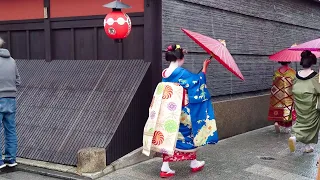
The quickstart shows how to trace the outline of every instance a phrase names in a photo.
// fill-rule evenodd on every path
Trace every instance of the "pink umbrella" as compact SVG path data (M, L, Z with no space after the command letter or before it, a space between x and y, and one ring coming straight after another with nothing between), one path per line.
M223 43L223 41L221 42L217 40L211 38L198 33L194 32L184 29L181 30L187 35L201 47L212 57L213 57L226 68L235 75L242 80L244 80L244 78L233 58L226 47Z
M301 54L303 50L289 50L292 48L296 48L298 46L295 44L291 46L291 48L285 49L278 52L270 56L269 57L270 60L280 62L300 62L301 58ZM313 52L319 59L320 56L320 52Z
M290 48L289 49L289 50L300 51L308 50L313 51L320 51L320 38L318 39L316 39L311 41L305 42L307 43L300 44L294 47Z

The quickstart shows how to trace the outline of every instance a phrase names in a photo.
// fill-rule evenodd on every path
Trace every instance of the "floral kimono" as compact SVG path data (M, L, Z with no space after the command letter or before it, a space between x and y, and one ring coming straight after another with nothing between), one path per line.
M292 125L292 121L296 121L296 113L294 107L294 101L292 91L293 81L295 77L296 72L292 68L288 68L284 73L282 73L279 68L275 73L273 79L273 84L271 90L271 96L268 116L268 120L277 122L280 126L287 127L291 127Z
M167 162L196 159L196 149L207 144L214 144L218 142L218 137L216 124L212 104L210 100L211 97L206 86L206 77L204 73L194 74L181 67L177 67L169 77L164 77L164 72L162 83L173 83L183 87L182 100L181 112L179 119L175 144L175 151L170 153L164 149L160 150L163 154L163 161ZM158 140L159 132L156 131L153 138L153 146ZM160 110L160 113L170 114L170 110L166 110L169 108L162 108L166 111ZM161 99L154 98L152 104L158 103ZM163 98L166 97L166 90L164 89L164 94ZM144 141L144 149L147 142ZM167 138L162 135L163 140ZM159 84L156 91L159 91ZM145 133L147 130L145 126Z

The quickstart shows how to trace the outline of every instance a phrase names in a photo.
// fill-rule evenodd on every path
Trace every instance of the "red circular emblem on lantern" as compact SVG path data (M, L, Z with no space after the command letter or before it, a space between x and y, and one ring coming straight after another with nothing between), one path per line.
M130 18L127 14L120 11L113 11L107 15L106 16L104 20L104 28L107 35L112 39L123 39L127 37L130 34L132 25L131 22Z

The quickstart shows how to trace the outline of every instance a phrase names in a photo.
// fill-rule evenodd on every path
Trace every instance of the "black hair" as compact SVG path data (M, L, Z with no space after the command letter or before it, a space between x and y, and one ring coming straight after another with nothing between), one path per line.
M178 59L183 59L184 57L184 52L183 50L179 45L173 44L174 45L170 45L167 49L167 53L166 51L165 57L166 61L173 62L174 62Z
M300 65L304 68L309 68L313 65L317 64L317 59L315 55L310 51L308 50L306 50L301 53L301 58Z
M282 62L278 62L282 65L287 65L291 63L292 62L288 62L284 61Z

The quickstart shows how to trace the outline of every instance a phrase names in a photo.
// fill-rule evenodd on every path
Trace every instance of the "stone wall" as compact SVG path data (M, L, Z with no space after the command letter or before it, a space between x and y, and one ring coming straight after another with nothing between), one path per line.
M214 61L210 67L208 75L208 85L213 96L217 96L264 90L270 88L273 72L279 65L268 60L268 56L295 43L300 43L320 37L320 3L309 0L244 0L240 1L232 0L228 1L222 0L162 0L163 32L163 51L171 43L179 43L190 52L186 57L185 67L194 72L201 70L203 60L209 56L179 29L184 28L218 39L224 39L227 43L227 47L236 61L246 80L243 82L239 80L219 64ZM168 64L163 60L163 69ZM296 67L295 63L292 67Z
M267 120L269 101L270 95L261 95L259 96L254 96L223 101L217 101L213 102L214 109L215 113L215 117L217 124L219 139L223 139L243 133L256 129L264 127L273 123Z

